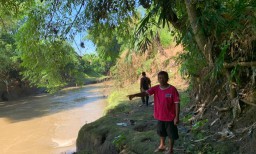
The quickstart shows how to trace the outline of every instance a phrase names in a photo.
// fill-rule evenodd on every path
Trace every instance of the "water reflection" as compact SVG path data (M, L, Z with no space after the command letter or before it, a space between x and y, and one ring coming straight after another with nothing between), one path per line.
M91 85L82 88L70 90L65 90L53 95L42 95L31 97L17 101L4 102L0 102L0 154L49 154L72 153L75 149L75 142L78 131L84 124L94 121L102 116L106 105L106 98L104 92L106 89L106 84L97 84Z

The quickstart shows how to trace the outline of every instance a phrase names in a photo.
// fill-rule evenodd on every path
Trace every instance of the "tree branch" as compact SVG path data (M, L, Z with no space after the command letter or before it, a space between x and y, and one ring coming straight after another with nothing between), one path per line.
M223 64L224 68L231 68L237 66L247 67L256 66L256 62L233 62L231 63L225 63Z
M66 34L68 34L72 27L78 16L79 15L83 5L84 5L84 0L83 0L81 5L73 21L70 26L66 29Z
M254 103L249 102L243 99L240 100L246 104L256 107L256 104Z

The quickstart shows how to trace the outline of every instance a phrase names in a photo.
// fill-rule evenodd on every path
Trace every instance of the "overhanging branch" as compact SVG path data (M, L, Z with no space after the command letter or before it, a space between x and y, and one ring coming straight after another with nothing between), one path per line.
M66 29L66 34L68 34L76 20L81 11L81 10L84 5L84 0L83 0L77 13L73 21L70 26Z

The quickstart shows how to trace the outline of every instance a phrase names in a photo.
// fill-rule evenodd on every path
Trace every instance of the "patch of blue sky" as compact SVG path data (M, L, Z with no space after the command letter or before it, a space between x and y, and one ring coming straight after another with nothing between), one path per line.
M83 31L76 33L73 40L71 40L71 43L76 52L81 56L83 56L85 54L92 54L92 53L96 54L96 48L97 48L95 44L90 40L86 38L87 32L87 31L85 28ZM145 12L146 12L144 8L143 7L139 5L138 1L136 1L136 3L135 7L137 7L137 11L140 13L142 18L145 16ZM74 10L76 10L71 13L71 15L74 19L79 9L77 8L80 6L76 6ZM111 20L112 24L116 25L117 23L118 25L117 21L113 20ZM112 14L113 18L114 19L115 19L115 15L118 15L116 14ZM81 46L81 43L84 43L84 47ZM102 20L101 22L107 22L103 20Z
M89 54L96 53L96 47L95 45L91 40L85 39L85 37L87 34L86 30L85 32L83 32L76 34L72 42L71 42L73 47L77 53L81 56L86 55L84 54ZM85 44L84 45L84 47L81 46L81 43Z

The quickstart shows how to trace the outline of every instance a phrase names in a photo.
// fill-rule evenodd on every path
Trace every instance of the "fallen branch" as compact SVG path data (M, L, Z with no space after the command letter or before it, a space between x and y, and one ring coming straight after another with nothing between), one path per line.
M207 107L206 104L208 101L209 103L210 96L209 94L208 96L204 102L203 104L203 108L201 113L201 117L199 118L203 118L202 117L205 112Z
M199 107L195 113L202 113L202 111L203 111L205 107L205 103L201 105L200 108Z
M211 126L212 126L220 119L218 118L214 120L210 125Z
M232 108L228 107L220 108L216 106L213 107L220 112L222 112L230 110Z
M218 97L218 95L215 95L215 96L211 102L207 104L207 108L208 107L214 102L215 102Z
M195 143L204 141L209 138L215 135L215 134L207 136L206 137L202 139L196 140L192 141L194 140L191 141Z
M252 103L249 102L243 99L239 99L246 104L253 106L255 106L256 108L256 104Z

